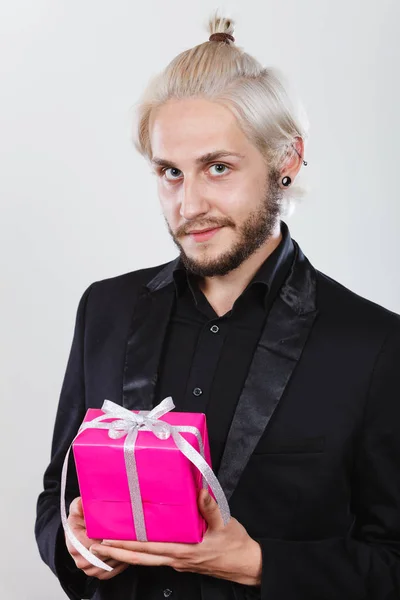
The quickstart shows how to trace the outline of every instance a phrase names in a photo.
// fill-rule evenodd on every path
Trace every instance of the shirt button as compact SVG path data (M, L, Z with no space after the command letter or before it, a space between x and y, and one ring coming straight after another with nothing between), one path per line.
M214 333L217 333L219 331L219 327L217 325L213 325L212 327L211 325L210 331Z
M172 590L168 588L164 590L163 589L163 594L165 598L167 598L172 594Z
M203 393L201 389L197 387L193 389L193 393L195 396L199 396Z

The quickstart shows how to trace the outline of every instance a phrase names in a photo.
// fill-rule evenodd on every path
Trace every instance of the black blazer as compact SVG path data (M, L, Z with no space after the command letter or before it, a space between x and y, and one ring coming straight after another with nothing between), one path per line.
M400 316L358 295L314 268L293 239L295 250L293 263L274 301L251 364L232 422L218 476L230 504L232 514L261 545L263 555L262 600L394 600L400 598ZM175 294L171 274L177 260L93 283L84 293L79 303L72 347L61 392L55 426L51 461L44 476L44 489L38 499L35 533L41 556L57 576L70 599L92 596L97 600L135 599L136 572L134 566L108 582L93 581L77 569L66 551L59 510L60 473L62 461L88 407L100 407L105 397L132 409L152 409L160 353ZM249 599L257 589L206 576L201 578L203 600ZM74 469L71 463L67 505L79 493Z

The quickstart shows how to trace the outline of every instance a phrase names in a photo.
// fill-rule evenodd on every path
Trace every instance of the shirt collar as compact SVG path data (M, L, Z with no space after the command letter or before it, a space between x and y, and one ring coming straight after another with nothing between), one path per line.
M293 258L294 248L293 242L287 224L282 220L280 221L282 238L279 244L261 265L248 285L242 293L243 295L254 283L261 289L262 297L266 308L272 291L273 295L279 288L283 282L285 276ZM174 282L177 296L181 295L184 291L187 285L194 291L191 284L190 277L180 257L178 257L172 272ZM194 293L195 301L196 297Z

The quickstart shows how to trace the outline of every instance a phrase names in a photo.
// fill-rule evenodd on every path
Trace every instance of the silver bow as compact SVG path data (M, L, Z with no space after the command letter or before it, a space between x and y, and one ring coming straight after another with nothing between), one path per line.
M151 431L160 439L167 439L172 436L177 447L197 468L202 475L202 484L204 488L210 487L215 497L220 509L224 524L227 524L231 516L228 503L218 480L205 459L203 443L199 430L195 427L189 426L174 426L158 419L175 407L172 397L167 397L150 411L142 411L135 413L109 400L104 400L102 408L104 414L88 422L83 423L69 448L64 461L61 478L61 499L60 504L62 524L66 535L72 544L89 563L108 571L114 570L90 552L74 535L67 521L65 502L65 495L68 459L73 442L84 430L92 428L99 429L107 429L110 438L116 439L126 436L124 443L124 455L133 517L136 536L138 541L147 541L147 537L134 449L139 430L146 431ZM199 452L179 433L188 432L195 435L199 445ZM111 418L116 419L110 423L103 422Z

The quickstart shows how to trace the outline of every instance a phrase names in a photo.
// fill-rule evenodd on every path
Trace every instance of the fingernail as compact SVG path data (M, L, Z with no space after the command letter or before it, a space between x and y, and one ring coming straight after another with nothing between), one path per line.
M111 540L104 540L100 543L103 545L111 546L112 544Z
M96 556L99 556L98 552L96 550L92 549L92 547L93 546L89 547L89 551Z

